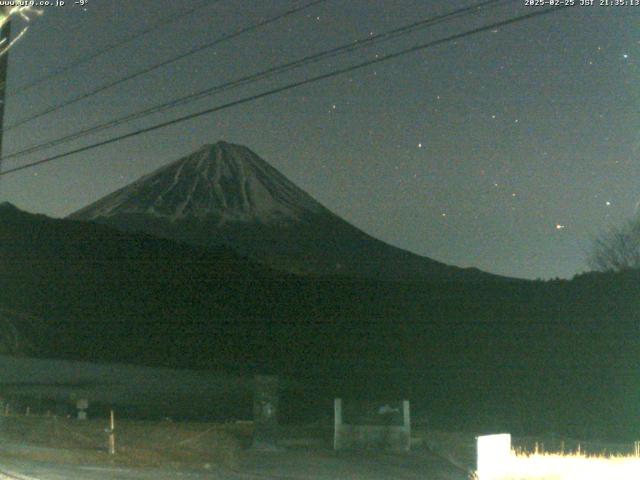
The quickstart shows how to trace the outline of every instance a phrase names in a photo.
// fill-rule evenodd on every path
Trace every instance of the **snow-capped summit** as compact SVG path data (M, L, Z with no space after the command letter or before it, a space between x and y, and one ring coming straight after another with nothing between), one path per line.
M246 147L222 142L207 145L192 154L159 169L71 215L72 219L100 222L127 231L141 232L198 246L226 246L249 258L265 263L275 269L304 274L336 274L390 280L405 278L416 279L484 279L492 276L475 270L452 267L392 246L374 238L332 213Z
M197 151L168 165L164 166L74 214L71 218L93 219L113 217L119 215L149 215L174 221L186 218L214 218L221 224L228 222L256 222L264 224L295 221L310 213L325 213L324 208L275 169L246 147L220 141L212 145L206 145Z

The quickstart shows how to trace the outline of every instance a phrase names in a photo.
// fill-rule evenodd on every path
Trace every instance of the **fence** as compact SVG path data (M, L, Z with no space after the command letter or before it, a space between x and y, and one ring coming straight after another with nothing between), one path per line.
M336 398L334 402L334 450L353 449L378 449L396 451L409 451L411 441L410 412L409 400L405 400L394 406L388 403L376 404L370 402L364 405L355 403L357 408L352 408L345 422L342 399Z

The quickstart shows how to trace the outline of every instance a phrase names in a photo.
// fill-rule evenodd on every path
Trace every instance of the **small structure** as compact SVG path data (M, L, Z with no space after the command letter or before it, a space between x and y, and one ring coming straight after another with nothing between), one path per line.
M409 451L411 440L410 413L410 405L408 399L401 402L351 402L348 408L344 409L342 399L336 398L334 402L334 450L355 449L371 449L393 451Z
M77 419L81 421L87 420L87 410L89 406L89 402L87 398L82 398L77 400L76 404L77 412Z
M263 450L276 450L278 447L278 425L277 414L279 399L279 382L277 376L263 375L256 375L254 386L254 402L253 407L254 425L253 448Z

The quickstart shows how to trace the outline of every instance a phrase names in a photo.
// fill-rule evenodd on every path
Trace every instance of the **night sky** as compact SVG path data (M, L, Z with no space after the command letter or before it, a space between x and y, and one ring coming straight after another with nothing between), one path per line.
M61 218L162 165L219 139L246 145L338 215L372 235L399 247L451 264L476 267L499 274L529 278L569 277L586 269L585 259L593 236L635 215L640 197L640 6L596 6L571 8L445 44L57 161L0 178L0 201L9 201L26 210ZM12 93L51 71L202 2L89 0L84 9L70 2L64 7L47 7L11 52L5 127L69 98L305 2L229 0L209 1L202 9L22 94ZM478 2L445 0L328 0L312 8L188 58L5 133L5 154L281 63ZM286 74L263 82L232 90L40 153L5 161L4 170L139 128L368 59L539 9L519 0Z

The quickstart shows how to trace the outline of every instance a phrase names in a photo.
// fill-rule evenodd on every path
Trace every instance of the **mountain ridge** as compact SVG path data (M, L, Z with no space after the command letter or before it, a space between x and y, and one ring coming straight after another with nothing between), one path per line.
M378 240L333 213L297 186L247 147L223 142L206 145L193 153L160 168L72 214L67 218L107 224L122 230L142 232L195 245L210 246L227 245L243 255L266 264L275 269L297 274L330 275L336 274L377 279L464 280L479 281L505 278L472 268L455 267L407 251Z

